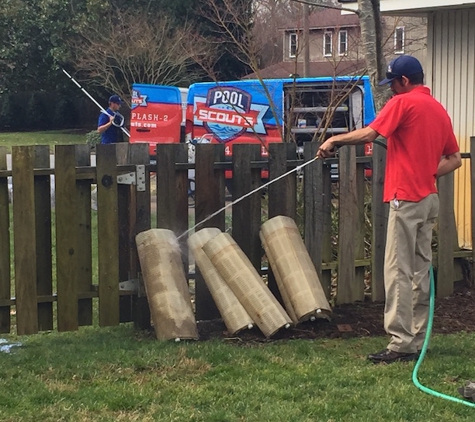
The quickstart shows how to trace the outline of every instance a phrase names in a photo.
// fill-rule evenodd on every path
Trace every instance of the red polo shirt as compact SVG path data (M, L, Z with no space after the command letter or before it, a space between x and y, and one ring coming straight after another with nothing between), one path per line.
M431 194L437 192L435 183L438 165L442 156L455 154L459 149L448 114L441 104L432 97L429 88L422 86L418 86L407 93L396 95L389 100L375 119L369 126L381 135L387 139L387 155L384 192L383 198L386 203L395 198L413 202L417 202Z

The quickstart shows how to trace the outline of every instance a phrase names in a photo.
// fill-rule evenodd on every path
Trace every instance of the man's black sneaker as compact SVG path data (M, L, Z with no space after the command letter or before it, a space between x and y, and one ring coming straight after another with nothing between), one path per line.
M376 364L383 363L389 364L395 362L402 362L413 361L418 358L418 353L402 353L394 351L387 349L385 349L377 353L368 355L367 359Z

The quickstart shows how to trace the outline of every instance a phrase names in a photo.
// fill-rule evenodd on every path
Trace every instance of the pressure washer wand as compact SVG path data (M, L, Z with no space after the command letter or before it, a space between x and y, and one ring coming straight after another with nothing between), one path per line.
M109 115L105 109L77 82L63 67L62 70L65 74L74 84L80 88L82 92L86 95L98 106L101 111L102 112ZM130 134L128 130L122 126L119 126L123 133L130 138Z

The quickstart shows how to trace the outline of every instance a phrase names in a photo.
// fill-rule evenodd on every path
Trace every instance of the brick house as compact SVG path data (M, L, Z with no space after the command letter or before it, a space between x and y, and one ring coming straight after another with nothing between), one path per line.
M340 10L325 8L319 8L309 16L309 76L325 76L359 74L364 73L365 61L362 47L360 41L360 28L358 16L354 14L342 14ZM383 35L385 55L390 59L399 54L413 54L424 62L426 51L426 26L424 18L385 16L383 20ZM281 28L283 39L282 61L263 69L259 73L262 78L282 78L294 74L303 75L303 66L304 52L303 19L298 19Z

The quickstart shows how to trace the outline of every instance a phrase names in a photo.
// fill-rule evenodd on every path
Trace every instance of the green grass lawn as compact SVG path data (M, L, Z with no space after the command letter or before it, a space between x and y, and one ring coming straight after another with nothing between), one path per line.
M242 343L235 339L185 343L161 342L146 334L135 332L130 323L116 328L82 328L76 333L51 333L8 339L24 344L8 353L0 353L0 421L202 421L206 422L237 421L313 421L435 421L475 421L475 409L442 400L421 392L411 383L412 363L398 363L390 365L372 365L364 357L386 345L384 338L333 339L314 341L301 340L260 343ZM466 380L475 378L473 354L475 339L473 334L434 336L429 354L419 371L422 384L446 394L456 395L456 388Z
M84 130L65 130L63 131L53 131L31 132L0 132L0 146L4 146L10 149L12 146L21 145L50 145L53 149L54 145L75 144L86 144L86 136Z

